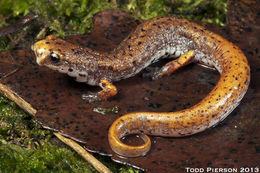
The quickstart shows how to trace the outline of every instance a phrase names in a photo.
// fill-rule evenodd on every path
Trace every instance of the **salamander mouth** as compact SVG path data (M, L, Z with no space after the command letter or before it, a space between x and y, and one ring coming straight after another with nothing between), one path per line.
M34 47L36 46L31 46L31 48L33 51L36 57L36 60L37 64L41 66L44 65L43 62L46 57L46 55L48 52L47 53L45 49L38 49Z

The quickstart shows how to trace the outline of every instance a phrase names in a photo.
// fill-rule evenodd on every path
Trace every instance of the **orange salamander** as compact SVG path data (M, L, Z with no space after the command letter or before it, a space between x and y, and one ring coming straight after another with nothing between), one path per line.
M171 16L173 17L158 17L145 21L138 26L127 38L123 40L117 48L108 53L100 53L88 48L83 48L72 44L53 36L49 36L44 40L39 41L32 46L37 58L37 63L69 75L75 77L78 82L85 82L91 85L98 85L102 88L101 92L84 95L84 99L89 101L104 100L117 94L117 89L111 82L131 77L162 57L174 57L174 59L166 64L159 70L153 73L153 78L155 79L172 73L179 68L193 62L197 62L216 69L221 75L217 84L211 92L201 101L195 105L187 109L175 112L139 112L129 113L118 118L110 127L108 137L109 143L113 151L121 156L130 157L144 156L149 150L151 146L149 135L172 137L180 137L195 134L215 125L226 117L237 107L247 90L250 80L250 68L246 58L242 51L235 45L218 35L209 31L203 27L190 21ZM120 139L128 134L139 134L145 143L138 146L130 146L123 143Z

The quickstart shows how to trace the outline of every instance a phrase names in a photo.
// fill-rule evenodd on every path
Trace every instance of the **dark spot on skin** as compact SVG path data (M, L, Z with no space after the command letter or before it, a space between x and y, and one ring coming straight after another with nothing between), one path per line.
M135 21L138 26L141 22L141 20L140 22L137 18Z
M113 67L112 66L108 66L108 69L112 71L113 69Z
M61 52L61 49L56 49L60 52Z
M68 69L69 72L73 72L73 69L71 68Z
M115 55L112 57L117 58L117 56Z
M126 53L124 49L122 55L125 55Z
M146 48L146 50L149 50L150 48L149 44Z
M131 47L131 45L128 45L129 50Z
M161 26L160 25L157 26L160 30Z
M203 39L205 43L207 41L207 37L205 37Z
M151 25L155 26L158 24L154 23Z
M79 50L73 49L71 49L74 54L78 55L83 54L83 52Z
M55 44L60 45L62 44L59 42L55 42Z
M187 25L188 23L189 22L185 20L184 23L185 24Z
M146 30L143 28L141 28L141 31L144 32Z
M45 42L45 44L50 44L50 42Z
M141 45L143 43L140 41L139 40L138 45Z
M178 61L176 61L178 65L183 65Z

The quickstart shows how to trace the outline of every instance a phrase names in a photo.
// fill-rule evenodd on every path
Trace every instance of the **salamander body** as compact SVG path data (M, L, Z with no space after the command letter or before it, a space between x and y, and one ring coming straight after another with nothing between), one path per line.
M202 131L216 124L224 119L231 111L237 107L247 90L250 80L250 68L244 54L237 46L218 35L205 29L204 27L186 20L175 17L158 17L145 21L139 25L115 50L105 54L99 53L89 49L79 47L64 41L54 36L50 36L45 39L34 44L33 49L36 55L38 64L43 65L75 77L78 82L85 82L91 85L98 85L104 89L93 97L107 99L117 93L116 87L110 83L112 82L131 77L162 57L169 56L177 58L163 66L159 71L154 73L154 79L171 73L183 66L192 62L197 62L217 69L221 76L217 84L213 89L202 101L187 109L176 112L137 112L124 115L118 119L111 125L108 136L110 146L117 154L128 157L135 157L145 155L149 150L151 146L151 141L147 135L151 135L173 137L177 137L191 135ZM121 142L120 138L130 134L140 134L145 143L139 146L130 146Z

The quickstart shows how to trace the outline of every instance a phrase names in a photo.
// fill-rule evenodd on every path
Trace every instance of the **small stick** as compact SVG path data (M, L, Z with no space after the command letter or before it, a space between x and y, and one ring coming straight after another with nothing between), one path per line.
M99 161L93 156L77 143L74 141L68 138L64 137L58 133L54 133L60 140L68 145L72 148L80 155L90 163L98 172L103 173L112 173L108 168Z
M14 23L4 27L0 28L0 37L10 34L14 32L16 32L22 29L26 26L31 24L33 20L37 18L39 16L32 13L29 13L29 14L23 17Z

